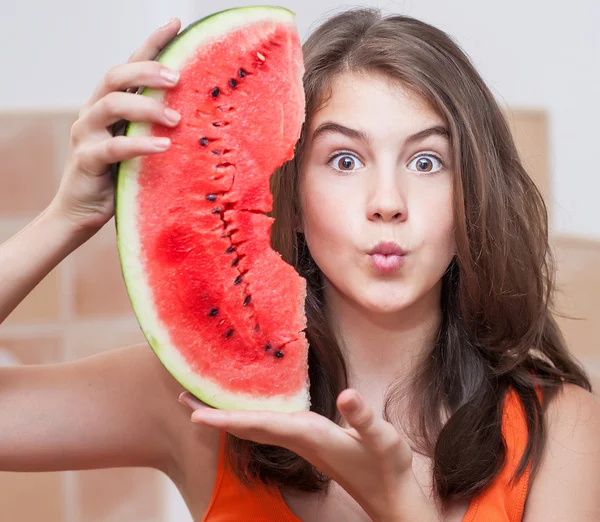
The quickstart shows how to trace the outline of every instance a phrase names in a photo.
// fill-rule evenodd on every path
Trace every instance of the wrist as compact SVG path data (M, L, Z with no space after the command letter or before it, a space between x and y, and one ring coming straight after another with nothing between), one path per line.
M40 217L46 227L50 229L57 239L62 242L64 247L67 251L67 254L76 249L88 240L101 229L104 223L90 224L89 223L83 224L79 222L62 209L54 200L44 211Z
M71 224L52 207L48 207L24 228L5 242L0 245L0 279L2 283L0 290L0 324L4 321L27 295L65 258L92 235L89 231L83 231L79 230Z
M427 498L411 469L406 472L400 479L397 492L387 513L380 517L374 518L374 522L407 522L417 520L420 522L439 522L438 512L434 502Z

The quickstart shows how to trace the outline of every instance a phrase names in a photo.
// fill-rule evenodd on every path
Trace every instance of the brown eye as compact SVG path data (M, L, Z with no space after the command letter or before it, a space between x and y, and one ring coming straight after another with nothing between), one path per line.
M419 158L417 162L417 169L424 172L429 172L433 169L432 162L427 158Z
M363 166L359 159L351 155L347 154L340 154L333 157L330 162L331 167L332 167L336 170L344 172L350 172L355 170Z
M412 160L409 165L410 169L420 173L427 174L432 174L438 172L443 166L442 160L435 155L431 154L424 154Z
M342 170L350 170L354 167L355 163L353 158L349 156L344 156L338 160L338 167Z

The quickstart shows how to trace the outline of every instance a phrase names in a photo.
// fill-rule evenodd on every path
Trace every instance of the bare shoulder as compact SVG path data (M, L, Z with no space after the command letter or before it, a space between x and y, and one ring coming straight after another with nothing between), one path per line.
M125 348L123 353L135 363L132 367L137 368L144 374L144 383L140 383L136 393L141 404L151 402L153 413L157 420L161 430L166 436L167 468L163 470L178 487L191 509L202 509L207 504L211 494L217 472L220 442L220 434L218 430L190 422L192 410L178 401L179 395L185 390L164 367L147 343Z
M578 386L567 384L547 407L547 430L548 436L540 467L530 488L524 518L525 522L541 520L554 521L576 520L583 522L600 520L600 442L600 404L596 397Z

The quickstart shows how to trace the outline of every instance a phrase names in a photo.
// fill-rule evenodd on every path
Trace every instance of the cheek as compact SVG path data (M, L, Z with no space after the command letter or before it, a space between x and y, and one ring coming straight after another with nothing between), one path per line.
M421 231L421 235L427 249L433 254L440 257L439 262L444 263L450 260L454 254L456 249L454 232L455 228L453 202L450 188L447 192L443 191L427 199L428 203L422 207L419 217Z
M331 190L315 183L309 176L300 188L300 198L302 210L302 229L312 254L315 261L324 253L339 249L342 245L347 243L346 239L351 233L352 223L346 213L350 212L348 201L344 202L343 194L338 190Z

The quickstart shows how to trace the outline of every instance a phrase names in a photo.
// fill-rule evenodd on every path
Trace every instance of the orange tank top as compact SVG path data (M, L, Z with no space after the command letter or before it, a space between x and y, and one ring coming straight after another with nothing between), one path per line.
M508 483L517 467L527 441L527 429L521 404L516 393L510 390L507 395L504 406L502 431L507 445L506 463L503 469L488 488L472 500L462 522L521 522L529 483L530 470L529 466L514 486ZM222 432L217 474L212 497L202 522L302 522L288 507L279 490L260 483L248 488L243 485L226 465L224 448L225 434Z

